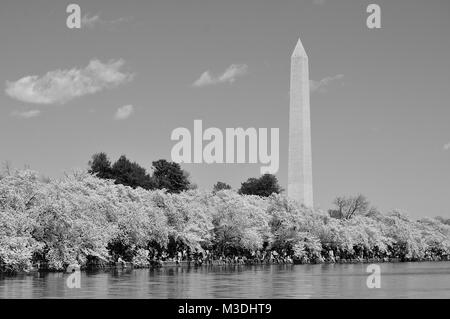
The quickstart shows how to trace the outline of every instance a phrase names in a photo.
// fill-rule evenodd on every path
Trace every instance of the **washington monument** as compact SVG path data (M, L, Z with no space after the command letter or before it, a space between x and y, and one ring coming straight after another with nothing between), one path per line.
M311 140L310 105L310 91L309 74L308 57L300 39L299 39L291 57L290 99L289 130L289 152L288 175L288 197L297 201L307 207L313 207L312 163Z

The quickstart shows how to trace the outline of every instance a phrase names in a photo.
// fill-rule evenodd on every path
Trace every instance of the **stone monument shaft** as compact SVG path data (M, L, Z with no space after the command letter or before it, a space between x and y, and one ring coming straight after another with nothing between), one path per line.
M309 66L308 57L300 39L299 39L291 57L290 99L289 130L289 152L288 175L288 197L297 201L307 207L313 207L312 163L311 138L310 105L310 95Z

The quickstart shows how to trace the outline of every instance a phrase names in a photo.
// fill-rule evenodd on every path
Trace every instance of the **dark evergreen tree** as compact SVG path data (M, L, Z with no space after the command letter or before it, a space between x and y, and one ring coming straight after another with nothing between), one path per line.
M106 154L102 152L93 155L91 159L88 164L90 168L89 168L88 172L91 174L95 174L100 178L107 179L111 179L113 178L112 174L111 163Z
M134 162L129 161L123 154L112 166L112 174L115 180L116 184L121 184L135 188L137 187L141 187L145 189L152 189L157 188L153 180L149 174L147 174L146 170L138 164Z
M250 178L245 182L241 183L241 187L239 190L239 194L250 195L256 195L264 197L268 197L274 193L278 194L282 192L282 188L281 188L275 175L269 174L265 174L258 178Z
M218 181L213 187L213 191L214 193L219 191L222 190L229 190L233 188L228 184L220 181Z
M190 182L187 174L183 171L178 163L171 162L161 159L152 163L154 170L153 174L153 178L156 184L157 188L161 189L165 188L168 192L177 193L190 189Z

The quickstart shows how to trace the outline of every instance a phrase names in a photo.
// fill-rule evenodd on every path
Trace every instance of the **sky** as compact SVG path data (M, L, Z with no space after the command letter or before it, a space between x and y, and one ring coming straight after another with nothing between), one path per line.
M0 8L0 160L18 168L28 166L52 178L75 169L85 169L92 154L103 151L114 161L122 154L151 170L151 162L163 158L171 160L171 151L176 142L171 140L172 131L181 126L193 131L194 120L202 119L204 128L280 128L280 168L277 175L283 188L287 187L287 171L290 57L299 37L309 56L310 78L312 82L311 111L314 196L316 207L328 210L336 196L362 193L381 211L400 210L415 218L450 215L450 2L446 0L375 0L371 1L351 0L229 0L225 1L207 0L159 1L75 0L71 2L52 0L1 0ZM261 163L255 164L182 164L200 189L210 189L215 182L224 181L237 189L246 178L259 176ZM66 8L69 3L78 3L83 17L81 29L68 29ZM366 7L373 2L381 6L381 29L368 29Z

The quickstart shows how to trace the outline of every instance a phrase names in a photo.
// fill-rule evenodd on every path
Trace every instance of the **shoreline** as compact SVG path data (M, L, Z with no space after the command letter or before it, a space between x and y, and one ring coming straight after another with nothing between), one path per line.
M448 257L437 260L401 260L401 258L396 258L382 259L372 258L361 260L356 259L342 260L334 262L330 261L316 262L309 262L303 263L299 260L295 260L292 262L258 262L254 261L246 262L228 262L217 260L205 263L200 263L193 261L183 261L179 262L173 261L162 261L157 263L153 263L137 265L131 262L117 263L107 263L100 265L91 265L79 266L77 270L82 271L110 270L117 269L147 269L151 270L155 269L180 268L222 267L251 266L295 265L308 265L331 264L354 264L387 263L410 263L433 262L449 262L450 258ZM22 271L10 272L0 270L0 275L23 275L39 273L71 273L64 270L55 270L47 268L44 265L39 267L35 266L31 269L27 271Z

